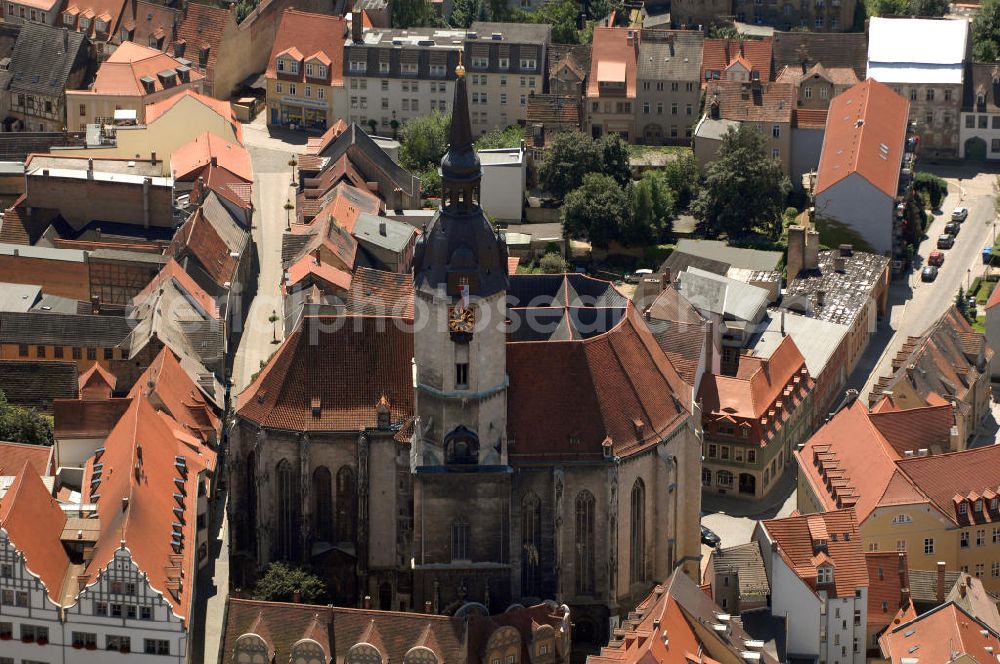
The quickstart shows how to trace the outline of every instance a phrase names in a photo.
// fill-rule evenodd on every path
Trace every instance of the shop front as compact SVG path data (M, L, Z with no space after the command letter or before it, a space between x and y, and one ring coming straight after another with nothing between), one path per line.
M279 104L271 106L271 125L277 124L294 129L302 129L320 131L325 131L328 125L329 109L325 102L286 96L281 98Z

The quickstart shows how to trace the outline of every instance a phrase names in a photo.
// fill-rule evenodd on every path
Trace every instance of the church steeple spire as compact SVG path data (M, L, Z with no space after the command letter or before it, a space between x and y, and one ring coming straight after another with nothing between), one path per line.
M452 117L449 136L450 141L448 150L441 163L442 189L442 208L450 209L453 213L464 214L478 211L479 185L482 175L480 161L475 151L468 105L467 83L460 53L458 66L455 71L456 77Z

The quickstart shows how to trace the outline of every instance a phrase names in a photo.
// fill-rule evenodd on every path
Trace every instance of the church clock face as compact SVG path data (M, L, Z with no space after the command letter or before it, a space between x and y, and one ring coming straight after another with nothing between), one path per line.
M452 307L449 311L448 320L449 331L455 341L468 341L474 331L476 318L474 309L460 305Z

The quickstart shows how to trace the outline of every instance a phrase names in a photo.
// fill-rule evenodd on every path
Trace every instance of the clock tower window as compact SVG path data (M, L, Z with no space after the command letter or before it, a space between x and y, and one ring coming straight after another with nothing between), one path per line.
M468 363L461 362L455 364L455 385L456 389L468 389L468 377L469 367Z

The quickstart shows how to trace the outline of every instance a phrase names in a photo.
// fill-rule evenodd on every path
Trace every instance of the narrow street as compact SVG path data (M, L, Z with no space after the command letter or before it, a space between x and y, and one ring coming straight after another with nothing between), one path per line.
M985 244L992 243L994 227L993 184L995 175L989 173L973 174L967 168L937 167L932 170L949 181L949 192L918 250L917 265L908 278L893 281L889 295L890 312L888 321L883 321L847 385L859 390L860 398L865 399L876 381L891 370L892 359L908 337L921 335L952 305L959 287L966 288L976 277L985 273L986 266L982 264L981 251ZM920 282L920 270L925 264L927 256L936 249L937 238L950 220L951 211L959 205L969 208L969 217L964 223L953 248L944 251L945 261L936 280L931 283Z
M232 365L230 407L234 406L237 397L276 349L284 334L280 321L282 314L282 300L280 296L281 260L281 241L289 213L285 209L286 201L294 200L294 192L291 187L292 170L288 163L305 145L305 136L290 135L287 140L270 136L262 115L252 124L244 125L244 143L251 156L255 179L253 188L254 216L252 235L258 255L259 274L255 297L251 303L242 303L243 307L250 306ZM201 664L215 664L224 627L225 602L229 592L229 563L227 510L228 494L228 478L220 478L220 489L212 511L212 521L215 538L210 540L210 556L215 560L199 574L198 598L193 625L194 652L202 654ZM278 323L271 323L272 312L280 318Z

